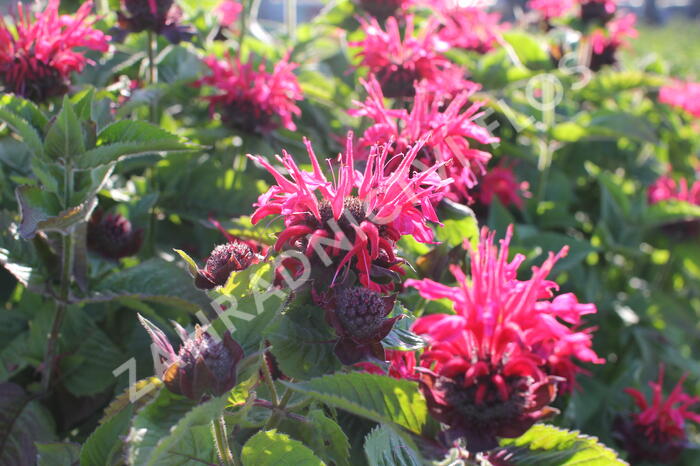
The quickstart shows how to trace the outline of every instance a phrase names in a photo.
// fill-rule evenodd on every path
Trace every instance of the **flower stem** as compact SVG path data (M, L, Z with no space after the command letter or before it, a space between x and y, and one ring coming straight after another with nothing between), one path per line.
M285 0L285 19L287 31L288 35L291 40L294 40L296 32L297 22L297 0Z
M550 132L555 123L555 110L556 106L555 99L555 91L554 86L549 80L545 80L543 84L543 104L542 115L545 128L545 138L541 143L539 160L538 161L538 168L540 172L540 178L537 197L538 204L544 200L546 194L546 190L553 154L553 150L550 139Z
M278 407L279 402L278 400L278 396L267 361L265 354L263 352L262 362L262 366L263 378L270 391L271 402L275 408Z
M147 43L148 65L148 84L151 86L155 86L158 81L157 67L155 61L155 57L157 49L157 38L150 29L147 33ZM157 123L157 115L158 109L157 98L153 98L150 103L150 113L149 118L152 123Z
M222 414L219 418L212 421L212 430L218 455L220 459L225 466L238 466L241 464L231 451L229 445L224 416Z
M282 417L283 411L286 406L290 400L293 394L293 390L291 388L287 387L281 399L278 404L274 407L272 412L265 426L265 430L270 430L276 428L280 421Z
M44 361L45 367L42 376L42 388L44 392L48 392L50 386L52 374L58 348L58 339L68 306L67 306L72 278L74 254L74 234L71 230L62 237L62 266L60 288L54 317L48 339ZM64 209L70 208L71 199L74 188L74 181L72 164L69 160L64 167Z

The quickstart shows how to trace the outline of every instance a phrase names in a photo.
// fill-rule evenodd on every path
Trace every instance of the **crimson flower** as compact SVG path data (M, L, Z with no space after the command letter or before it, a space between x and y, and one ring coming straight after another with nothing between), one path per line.
M453 7L443 8L440 13L441 19L441 26L439 30L439 38L454 47L477 52L481 54L487 53L495 48L501 39L502 32L507 28L507 24L502 24L500 14L487 12L484 8L472 6L470 7Z
M359 143L366 149L377 143L393 143L394 153L403 153L418 140L428 135L422 151L418 154L418 160L428 166L438 163L450 162L445 168L446 174L454 180L448 187L448 196L458 201L470 200L469 191L477 184L477 175L485 174L485 166L492 155L487 152L471 147L470 140L483 144L499 142L498 138L491 136L488 130L475 122L483 115L480 111L484 103L469 103L469 99L479 87L473 83L453 98L439 91L432 92L425 86L418 86L413 106L411 111L390 109L385 106L382 89L376 80L372 79L368 82L361 81L368 93L366 102L355 102L356 109L350 111L351 115L369 118L373 123L364 134Z
M479 203L485 206L489 206L493 201L494 197L498 198L502 205L507 206L513 205L519 208L523 206L523 197L529 197L528 186L530 185L526 182L519 183L511 166L501 163L489 169L484 176L480 179L476 196Z
M631 13L624 16L618 17L608 23L605 30L601 29L597 29L591 34L590 39L592 51L589 68L594 71L599 71L604 65L615 65L617 62L617 52L620 47L627 45L627 39L637 37L637 32L634 27L636 20L636 16Z
M427 221L438 222L432 203L441 190L453 180L441 180L435 172L444 164L436 164L422 171L413 171L411 166L424 145L424 140L417 141L404 155L400 164L390 174L385 171L389 155L389 146L374 146L368 155L364 172L356 171L354 164L353 133L348 133L345 153L338 156L338 169L331 182L326 178L308 140L304 139L313 171L302 171L286 151L277 159L289 174L289 179L262 157L248 155L268 170L278 183L259 197L252 219L253 225L269 215L280 215L284 218L285 230L279 233L274 250L294 249L308 256L313 264L332 263L336 270L331 276L334 284L342 271L354 269L363 285L375 291L393 289L393 283L380 285L378 281L395 278L401 271L402 260L396 256L394 249L397 241L404 235L412 235L418 242L427 243L433 242L433 232ZM319 273L328 278L326 272L319 268Z
M355 365L355 367L361 368L364 372L379 375L386 375L398 379L417 379L416 367L417 365L415 352L411 351L385 350L385 358L388 365L387 371L375 363L367 362L362 362Z
M134 229L130 221L119 214L109 214L105 215L103 211L97 210L92 215L88 223L87 230L87 245L89 249L108 259L116 260L134 255L139 251L143 241L143 229Z
M696 181L689 186L687 179L682 179L678 182L669 176L665 175L657 179L648 189L648 199L650 204L655 204L663 201L674 200L686 202L696 205L700 205L700 180Z
M565 391L572 386L574 375L582 370L572 360L597 363L604 362L591 350L591 332L578 330L583 315L597 312L594 304L580 304L573 294L553 295L558 285L546 279L557 260L566 255L568 248L563 248L557 255L551 254L540 267L533 267L531 278L525 281L517 280L517 269L526 258L519 254L508 263L508 247L513 234L510 226L499 250L494 244L494 233L483 228L478 250L470 249L471 279L457 265L450 268L460 286L451 287L429 280L407 280L406 286L414 287L428 300L449 299L454 305L455 315L438 314L421 317L413 326L414 332L425 337L428 345L421 357L421 387L433 416L450 427L450 436L465 436L469 451L481 451L495 447L499 437L516 437L524 433L531 425L557 411L547 405L555 399L558 385L563 384Z
M117 12L118 27L114 29L115 40L122 41L130 33L136 33L148 30L158 34L162 35L172 43L177 43L191 39L194 33L191 27L180 24L182 20L182 9L172 0L121 0L122 11Z
M545 20L548 20L560 17L572 9L576 2L576 0L529 0L528 4L528 8L538 11Z
M212 289L218 286L224 286L232 272L244 270L256 262L256 256L249 245L243 242L237 241L231 242L217 246L211 253L207 260L204 268L198 270L195 279L195 287L202 289Z
M630 464L637 464L644 461L656 464L662 463L666 464L674 462L687 446L687 435L685 431L685 419L700 424L700 414L689 411L690 407L700 402L700 397L691 396L683 392L682 387L686 374L680 379L668 397L664 400L663 391L664 367L660 366L658 382L649 382L652 392L652 397L649 402L641 392L633 388L627 388L623 390L634 399L639 412L616 418L614 427L615 431L615 437L628 453Z
M385 95L390 98L411 97L415 94L414 82L425 81L431 89L449 92L460 89L464 82L462 69L452 64L442 53L449 49L449 45L439 39L436 31L437 23L432 20L418 36L414 34L414 19L412 15L407 15L404 37L402 38L398 22L394 17L388 17L384 30L375 18L368 20L360 18L360 23L365 35L365 39L349 44L361 49L358 55L361 59L360 65L368 68L371 73L375 74Z
M675 81L672 84L661 87L659 95L659 101L674 107L680 108L684 110L695 117L700 118L700 83Z
M357 0L362 9L364 10L372 16L380 21L385 21L389 16L394 16L399 12L405 12L409 6L413 4L415 0Z
M20 2L18 6L18 15L12 28L0 17L0 80L7 91L40 103L51 97L65 94L70 84L69 78L71 73L83 71L85 64L94 64L75 48L83 47L104 52L108 50L108 41L110 37L93 28L94 19L87 19L94 4L90 1L84 2L74 15L58 15L59 0L50 0L44 11L33 16Z
M204 62L210 68L211 74L197 81L197 85L210 85L218 91L213 95L205 97L210 103L210 113L219 112L224 123L239 131L264 133L274 130L281 126L291 131L297 129L291 117L302 113L296 103L304 98L297 79L292 71L299 65L288 62L288 57L276 64L272 72L266 71L266 62L261 63L257 68L251 63L242 64L239 58L232 58L229 53L223 61L212 56L205 58Z

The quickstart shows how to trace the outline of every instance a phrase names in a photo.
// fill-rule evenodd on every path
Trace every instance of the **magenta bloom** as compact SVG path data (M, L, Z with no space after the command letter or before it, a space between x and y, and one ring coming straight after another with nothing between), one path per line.
M266 62L261 63L256 69L251 63L242 64L239 58L233 58L227 54L226 60L219 60L214 56L206 57L204 61L212 73L199 80L196 85L210 85L218 91L213 95L205 97L210 103L210 113L219 112L224 123L237 130L248 132L266 133L281 127L294 131L296 127L291 117L302 114L296 103L304 98L297 79L292 71L299 65L288 62L287 57L276 64L272 72L266 71Z
M686 374L680 379L668 397L664 400L663 391L664 367L660 366L658 382L649 382L652 392L652 398L649 402L641 392L633 388L626 388L625 392L632 396L640 412L624 417L620 416L615 421L616 438L629 454L629 460L632 465L645 461L656 464L662 464L673 463L688 445L684 421L689 420L696 423L700 423L700 414L689 411L690 407L700 402L700 398L689 395L683 392L682 384L686 378Z
M477 52L481 54L487 53L495 48L501 40L502 32L507 28L507 24L502 24L500 13L490 13L479 7L457 7L443 9L440 14L441 18L441 26L439 30L439 38L454 47Z
M224 0L216 7L215 11L219 18L219 22L222 27L230 27L238 20L239 16L243 10L243 6L239 3L233 0Z
M365 372L378 375L386 375L398 379L418 379L418 375L416 371L417 364L415 352L411 351L385 350L385 357L388 364L388 370L386 371L380 367L376 363L364 362L356 364L355 367L359 367Z
M700 83L675 81L672 84L661 87L659 95L659 101L674 107L681 108L696 118L700 118Z
M528 4L528 8L538 11L545 20L548 20L561 17L573 8L576 3L576 0L529 0Z
M519 183L511 167L503 163L499 165L489 169L484 176L480 179L476 196L479 203L486 206L490 205L493 201L494 197L498 198L502 205L507 206L513 205L519 208L523 207L523 197L529 197L528 186L530 185L526 182Z
M362 9L378 20L383 21L387 19L388 17L393 16L400 12L405 12L409 6L413 4L415 0L357 0Z
M387 18L385 31L373 17L370 21L361 18L360 22L365 34L364 40L349 44L361 48L358 56L362 59L360 65L368 68L371 73L375 74L385 95L390 98L411 97L415 94L414 83L424 81L431 89L451 92L461 88L464 82L462 69L452 64L442 53L449 49L449 45L439 39L436 32L437 24L432 20L418 36L414 34L414 17L408 14L403 40L397 20L393 17Z
M323 255L332 261L336 270L332 278L333 284L343 270L352 269L357 273L362 284L375 291L393 289L393 282L380 286L379 282L394 277L401 269L402 260L396 257L394 250L396 242L404 235L412 235L418 242L429 243L433 241L433 232L427 221L438 222L432 203L442 189L453 180L441 180L436 173L442 164L436 164L422 171L415 172L411 166L422 149L424 140L417 141L403 157L400 164L390 174L385 171L389 155L388 146L374 146L368 156L363 173L356 170L354 164L353 134L348 133L346 152L337 157L337 171L330 182L323 173L309 141L305 141L313 171L302 171L287 152L277 159L289 174L290 180L263 158L248 156L265 167L278 182L259 198L252 219L253 224L270 215L283 215L286 228L278 236L275 246L277 251L287 248L298 250L308 256L313 264L318 264Z
M687 180L683 179L677 182L669 176L665 175L656 180L648 189L648 199L650 204L655 204L663 201L674 200L690 203L696 205L700 205L700 180L696 181L689 186Z
M32 17L22 4L18 4L18 15L12 29L0 17L0 78L5 90L40 103L51 97L65 94L70 84L69 79L71 72L81 72L86 64L94 64L75 48L83 47L104 52L108 50L108 41L110 37L93 28L94 19L87 19L94 4L90 1L83 3L75 15L58 15L59 0L50 0L44 11Z
M594 304L580 304L572 293L555 296L556 284L546 279L557 260L566 255L567 247L549 257L541 266L532 268L532 278L525 281L517 280L517 269L526 258L519 254L508 263L508 248L512 235L512 226L507 232L499 250L493 243L495 234L483 228L478 250L470 250L471 278L455 265L450 269L460 286L451 287L429 280L407 280L406 286L415 287L425 299L449 299L453 303L455 315L438 314L422 317L413 325L413 331L427 338L428 347L421 357L421 383L431 411L436 418L449 426L455 435L466 436L469 450L480 451L497 446L497 437L517 437L526 431L532 424L555 411L546 405L555 399L558 384L568 391L572 387L576 373L582 371L573 361L603 363L591 348L591 332L579 329L582 316L597 312Z
M616 18L608 23L605 30L601 29L597 29L591 34L590 39L592 50L591 60L589 66L591 70L596 71L600 70L604 65L615 65L617 62L617 52L619 48L627 45L627 39L637 37L638 33L634 27L636 20L636 16L630 12L629 14Z
M445 163L445 173L455 181L447 188L449 197L459 201L470 200L468 192L477 184L477 175L485 174L485 166L492 155L487 152L471 147L470 140L483 144L498 142L498 138L491 136L487 129L474 122L483 115L480 111L484 103L469 103L469 99L479 86L472 83L452 99L449 95L438 91L432 92L425 86L418 86L413 106L411 111L390 109L385 106L382 90L377 81L372 78L369 82L361 81L368 93L366 102L355 102L357 109L349 112L354 116L369 118L373 123L364 134L360 141L361 146L368 149L375 143L393 143L394 153L405 153L407 148L428 135L422 151L417 159L428 167L436 163Z

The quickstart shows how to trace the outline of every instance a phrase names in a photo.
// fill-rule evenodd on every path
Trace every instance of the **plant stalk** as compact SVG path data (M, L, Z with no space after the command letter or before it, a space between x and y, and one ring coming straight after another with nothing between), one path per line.
M223 414L219 418L212 421L212 430L218 455L220 459L225 466L240 466L240 463L230 450L226 428L225 420Z
M157 49L157 38L150 29L147 33L147 43L148 65L148 84L151 86L155 86L158 81L158 76L157 67L155 61L155 57ZM153 124L157 123L157 117L158 107L157 98L153 98L150 103L149 119Z
M293 390L287 387L281 399L278 404L274 407L272 412L265 426L265 430L270 430L276 428L281 420L283 413L283 411L290 400L293 394Z

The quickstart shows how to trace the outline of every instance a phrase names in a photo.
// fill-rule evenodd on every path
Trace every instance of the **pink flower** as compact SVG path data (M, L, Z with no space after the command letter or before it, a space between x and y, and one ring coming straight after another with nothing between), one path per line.
M441 20L441 26L438 37L453 47L473 51L484 54L494 49L500 41L502 33L509 25L501 23L501 16L497 13L488 13L484 8L476 7L457 7L444 9L440 12Z
M407 280L406 286L417 288L422 297L430 300L447 299L453 302L455 315L435 314L419 318L412 330L427 339L427 350L421 355L422 388L432 413L437 419L451 427L455 434L466 436L471 449L479 451L496 446L498 437L517 437L527 430L532 424L555 411L546 405L555 399L557 385L563 384L564 391L573 387L575 373L582 371L573 361L604 363L591 348L591 335L589 331L578 331L583 315L597 312L594 304L580 304L572 293L555 296L557 284L546 279L557 260L566 255L568 248L564 248L556 255L551 254L540 267L532 267L532 277L525 281L517 280L517 270L526 257L518 254L508 263L508 247L513 233L510 226L499 250L494 244L494 234L483 228L478 250L470 250L471 278L455 265L450 268L460 286L451 287L429 280Z
M605 30L601 29L597 29L591 34L590 39L592 50L591 60L589 66L591 70L596 71L600 70L604 65L615 65L617 61L616 53L619 48L627 45L627 39L637 37L638 33L634 27L636 20L636 16L631 13L624 16L618 17L608 23Z
M618 417L615 422L616 437L630 455L629 460L633 464L645 461L653 463L673 463L687 446L687 435L685 431L685 419L700 424L700 414L689 411L690 407L700 402L700 398L689 395L683 392L682 386L686 376L681 377L669 396L664 401L663 394L663 388L664 368L662 364L659 371L659 377L657 382L649 382L652 392L652 397L650 403L641 392L633 388L627 388L623 390L634 399L639 411L626 417Z
M219 21L222 27L229 27L234 24L237 20L240 14L243 10L243 6L239 3L233 0L224 0L216 7L215 11L219 17Z
M288 62L288 57L277 63L271 73L266 71L266 62L261 63L256 69L251 63L242 64L239 58L232 58L228 53L225 60L219 60L215 57L211 56L204 59L205 64L211 69L211 74L199 80L196 84L213 86L217 91L214 95L205 97L210 103L210 113L219 112L223 121L231 127L242 131L263 133L271 131L281 126L291 131L297 129L291 117L302 114L296 102L304 98L297 79L292 71L299 65Z
M396 257L394 249L397 241L404 235L412 235L418 242L429 243L433 241L433 233L427 222L439 222L432 204L439 191L453 180L440 180L436 173L441 165L436 164L421 172L414 172L411 166L425 143L421 139L407 151L399 165L390 174L385 171L389 155L388 146L376 146L370 151L363 173L356 170L354 164L353 134L348 133L346 152L337 157L337 172L330 182L322 171L309 141L305 141L313 171L301 171L292 156L285 152L277 158L289 174L291 181L262 157L250 157L265 167L278 182L259 198L251 221L255 224L269 215L283 215L286 229L278 235L275 250L294 249L308 256L317 274L313 279L329 281L331 286L342 273L344 279L351 268L355 271L363 285L375 291L393 289L392 280L401 269L402 260ZM336 270L329 274L320 262L329 262Z
M674 81L672 84L664 86L660 89L659 97L659 101L674 107L680 108L684 110L695 117L700 118L700 83Z
M82 4L75 15L58 15L59 0L50 0L44 11L32 17L22 4L18 4L18 14L12 29L0 17L0 81L4 84L5 90L38 102L44 101L50 97L64 94L68 91L70 73L82 71L86 64L94 64L75 48L83 47L104 52L108 50L109 37L93 27L95 19L88 19L93 3L89 1Z
M687 179L681 179L678 183L669 176L665 175L656 180L648 189L648 199L650 204L655 204L663 201L674 200L686 202L700 206L700 180L696 181L689 186Z
M417 365L415 352L411 351L385 350L388 367L387 372L374 363L364 362L356 364L355 366L363 369L364 372L379 375L386 375L398 379L417 379L416 367Z
M503 206L514 205L520 209L523 204L523 197L529 197L528 186L530 185L526 182L519 183L511 167L503 163L486 171L488 172L479 180L478 190L476 196L478 202L486 206L490 205L496 196Z
M528 5L530 9L537 10L542 16L546 20L560 17L565 15L568 11L572 9L576 2L576 0L529 0Z
M477 175L485 174L485 165L492 155L487 152L471 147L470 140L483 144L498 142L498 138L491 136L487 129L474 122L483 115L480 111L484 103L468 103L469 99L480 86L467 82L469 86L452 98L448 94L439 91L431 92L427 86L422 85L417 88L413 106L410 112L402 109L396 110L386 108L381 87L373 77L369 82L361 81L368 93L366 102L355 102L356 109L349 112L354 116L369 118L373 123L364 134L360 141L361 146L367 149L377 143L393 143L393 153L405 153L406 149L420 139L426 137L426 142L418 158L420 162L428 166L438 163L447 162L444 169L454 181L449 187L449 197L459 201L470 199L468 192L477 184Z
M357 0L360 6L368 13L379 20L382 21L386 20L388 17L393 16L400 12L405 13L409 6L414 3L414 0Z
M397 20L393 17L386 19L386 30L382 29L376 19L367 20L360 18L360 22L365 35L364 40L349 44L361 48L357 56L361 57L360 65L368 68L371 73L375 74L385 95L390 98L411 97L415 94L414 83L424 81L431 89L451 92L460 88L464 83L463 70L450 62L442 53L449 49L449 45L439 39L436 33L437 24L432 20L418 36L414 34L414 19L412 15L407 15L403 40Z

